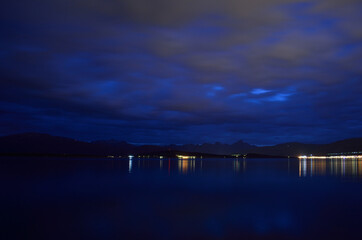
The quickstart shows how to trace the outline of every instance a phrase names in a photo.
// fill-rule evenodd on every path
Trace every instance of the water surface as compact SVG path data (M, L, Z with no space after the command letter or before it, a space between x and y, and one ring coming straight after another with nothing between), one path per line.
M1 157L0 162L1 213L2 239L130 239L312 239L343 239L360 237L359 222L362 216L362 161L354 159L342 160L254 159L195 159L189 160L167 159L137 159L41 158Z

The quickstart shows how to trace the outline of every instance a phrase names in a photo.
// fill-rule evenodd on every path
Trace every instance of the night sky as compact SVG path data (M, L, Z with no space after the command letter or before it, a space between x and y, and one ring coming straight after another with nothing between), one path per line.
M241 139L251 144L266 145L292 141L316 143L325 143L352 137L362 137L362 4L360 0L254 0L250 1L234 0L51 0L8 0L1 3L0 66L0 135L27 132L40 132L75 138L80 140L113 139L124 140L134 143L149 143L154 144L220 142L231 143Z

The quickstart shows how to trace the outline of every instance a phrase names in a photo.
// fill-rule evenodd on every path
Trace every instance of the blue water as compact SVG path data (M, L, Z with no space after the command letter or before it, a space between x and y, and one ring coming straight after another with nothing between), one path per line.
M362 216L362 160L314 160L282 159L203 159L188 160L168 159L131 159L37 158L1 157L0 161L1 213L1 239L343 239L360 238L360 220Z

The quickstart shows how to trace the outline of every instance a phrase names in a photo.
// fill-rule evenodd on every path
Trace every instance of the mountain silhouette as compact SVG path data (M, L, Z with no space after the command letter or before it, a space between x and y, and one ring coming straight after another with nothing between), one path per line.
M217 142L213 144L209 143L200 144L200 145L189 144L178 146L173 146L172 148L176 150L194 152L198 152L214 154L225 154L229 155L237 153L246 153L250 151L251 150L256 148L256 146L246 143L241 140L231 144L224 144Z
M331 153L353 152L357 152L362 151L362 138L352 138L348 139L339 141L327 144L306 144L295 142L280 144L273 146L258 147L252 150L253 152L262 154L273 155L296 156L313 154L314 155L323 155Z
M146 154L151 153L155 154L160 153L167 153L171 156L178 152L201 153L213 155L247 154L251 156L255 154L259 156L267 155L282 156L295 156L311 154L318 155L331 153L352 152L362 151L362 138L353 138L339 141L327 144L308 144L293 142L261 147L248 144L241 140L232 144L214 143L176 145L161 146L147 145L137 146L124 141L112 140L101 140L89 142L79 141L71 138L56 136L40 133L24 133L0 137L0 154L26 154L24 155L39 154L72 155L92 155L105 156L109 155L124 156L131 154Z

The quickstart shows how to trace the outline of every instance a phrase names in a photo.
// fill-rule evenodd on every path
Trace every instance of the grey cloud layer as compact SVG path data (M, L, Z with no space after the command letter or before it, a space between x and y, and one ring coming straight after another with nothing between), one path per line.
M256 142L263 136L269 138L268 142L273 143L273 135L290 139L308 139L305 129L317 129L315 134L324 140L326 131L334 138L361 134L361 115L362 33L358 23L362 21L360 1L303 1L269 0L246 1L228 0L223 1L189 0L184 1L148 0L110 1L91 0L55 1L36 0L7 3L1 9L2 48L0 55L2 86L1 92L2 109L6 123L19 121L30 129L39 127L46 117L57 119L53 127L62 126L69 132L81 132L66 126L73 117L98 132L111 121L113 128L104 132L129 135L136 141L144 136L168 139L168 131L175 130L173 140L193 139L186 134L205 133L206 129L211 129L208 134L218 140L230 141L240 138ZM252 94L253 89L264 89L270 91L258 95ZM14 122L12 129L20 132L24 127L17 127ZM23 107L9 109L5 103ZM38 115L38 119L29 120L29 114Z

